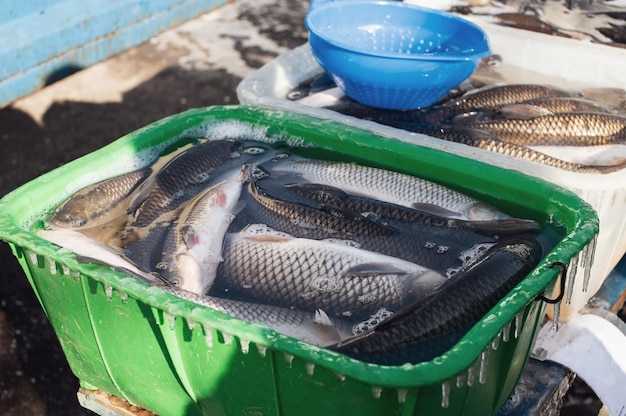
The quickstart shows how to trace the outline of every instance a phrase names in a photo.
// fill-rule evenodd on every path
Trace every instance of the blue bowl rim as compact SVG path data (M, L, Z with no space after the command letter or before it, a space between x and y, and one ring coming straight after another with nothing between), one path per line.
M388 1L382 0L378 1L366 0L335 0L321 4L310 9L305 18L305 25L308 31L319 39L332 45L352 53L357 53L374 57L408 60L451 61L472 61L484 58L492 55L487 35L482 28L466 19L448 12L416 5L399 1ZM426 53L418 55L412 54L405 54L393 52L374 52L361 48L355 47L343 42L330 39L324 35L311 24L311 17L328 9L333 9L343 5L372 5L392 7L412 9L435 15L442 16L458 22L474 30L483 35L484 42L470 54L466 53L450 54Z

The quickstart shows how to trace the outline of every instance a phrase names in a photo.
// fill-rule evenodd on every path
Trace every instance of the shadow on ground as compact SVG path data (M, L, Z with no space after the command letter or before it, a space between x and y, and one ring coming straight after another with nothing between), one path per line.
M94 151L124 135L164 117L196 107L236 103L235 91L240 80L223 70L205 71L187 71L174 67L164 71L125 94L122 102L98 104L67 101L54 103L45 113L42 127L27 114L11 107L0 110L0 163L3 172L0 178L0 196L33 179L71 160ZM6 243L0 243L0 264L2 268L0 275L0 416L27 415L33 416L90 415L94 414L79 406L76 396L78 381L70 371L57 339L23 272Z

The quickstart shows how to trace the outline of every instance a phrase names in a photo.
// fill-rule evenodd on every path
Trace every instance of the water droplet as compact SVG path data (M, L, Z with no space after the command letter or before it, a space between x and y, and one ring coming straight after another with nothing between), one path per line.
M450 384L447 380L441 384L442 389L442 397L441 404L442 408L448 408L449 404L450 392Z
M381 397L382 393L382 387L374 386L371 387L373 397L376 399L378 399Z
M470 387L474 385L476 368L475 369L475 365L473 365L469 367L467 371L467 385Z
M456 378L456 386L457 388L461 388L466 382L466 378L464 374L458 374Z
M514 336L516 340L518 338L522 328L523 318L524 313L523 311L515 315L515 325Z
M240 338L240 347L243 354L248 354L249 351L250 341L242 338Z
M267 352L267 347L263 345L257 344L256 345L259 354L261 357L265 357Z
M192 320L188 319L186 319L187 325L189 330L192 332L196 325L196 322Z
M575 278L577 274L578 266L578 256L574 256L571 260L568 269L567 277L566 304L570 304L573 293Z
M597 239L597 234L592 240L586 247L584 254L584 262L585 266L582 291L587 293L589 283L591 276L591 270L593 262L595 255L595 251Z
M510 320L505 326L503 329L503 334L502 339L504 342L508 342L509 341L510 333L512 323Z
M37 254L31 251L28 252L31 263L36 266L40 266L38 264L38 259Z
M168 313L166 313L166 319L167 319L170 330L174 330L175 326L175 316Z
M377 296L373 294L366 294L362 295L357 298L359 302L364 303L371 303L376 301L377 300Z
M104 286L105 295L108 301L111 302L112 300L112 295L113 289L110 285L106 284Z
M123 304L126 304L128 300L128 294L127 294L123 292L118 292L121 300Z
M408 389L397 389L397 393L398 403L400 403L401 404L406 402L406 398L408 393Z
M73 274L74 278L75 281L79 281L80 279L80 273L76 271L75 271L71 274Z
M481 354L480 364L479 375L479 383L483 385L486 381L487 365L488 359L488 355L487 350L484 350Z
M306 368L306 372L309 376L313 376L315 367L315 365L314 363L306 362L305 366Z
M57 273L56 263L53 259L47 258L46 257L47 264L48 262L48 267L51 275L56 275Z
M500 341L500 338L501 330L492 341L491 343L491 347L494 351L498 349Z
M340 382L344 382L346 380L346 376L343 374L335 372L336 373L334 373L337 378L338 378Z
M450 247L448 246L438 246L437 251L438 254L442 254L448 251Z
M213 329L210 325L204 324L203 323L203 328L205 332L205 336L206 344L208 348L212 348L213 346Z
M285 362L286 362L289 368L291 368L294 357L293 355L287 353L283 353L284 355Z
M66 276L69 276L70 274L70 270L68 266L64 265L61 266L62 270L62 274Z
M233 335L226 332L222 332L223 337L225 346L226 345L231 345L233 339Z

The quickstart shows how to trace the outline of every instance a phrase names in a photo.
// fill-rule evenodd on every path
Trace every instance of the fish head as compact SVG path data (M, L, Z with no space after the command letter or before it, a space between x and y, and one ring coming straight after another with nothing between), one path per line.
M175 258L169 265L166 273L164 273L166 279L171 285L183 290L193 293L203 295L207 287L207 286L203 280L203 271L201 266L192 255L185 254L178 254Z

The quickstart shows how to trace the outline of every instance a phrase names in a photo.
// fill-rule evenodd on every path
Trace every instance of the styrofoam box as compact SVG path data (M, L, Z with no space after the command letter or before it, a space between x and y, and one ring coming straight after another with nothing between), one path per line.
M381 135L438 149L542 178L571 190L589 203L599 213L600 225L592 264L571 264L566 295L568 301L555 311L551 309L548 313L565 322L572 314L581 309L598 289L626 251L626 169L604 174L579 173L530 162L476 148L394 128L319 108L308 107L286 99L286 95L295 87L323 72L307 43L278 57L244 79L237 88L238 100L243 104L299 112L371 130ZM626 88L626 50L613 47L504 27L469 17L486 31L494 54L501 55L503 63L516 69L518 78L508 82L547 84L569 89L580 86L597 87Z

